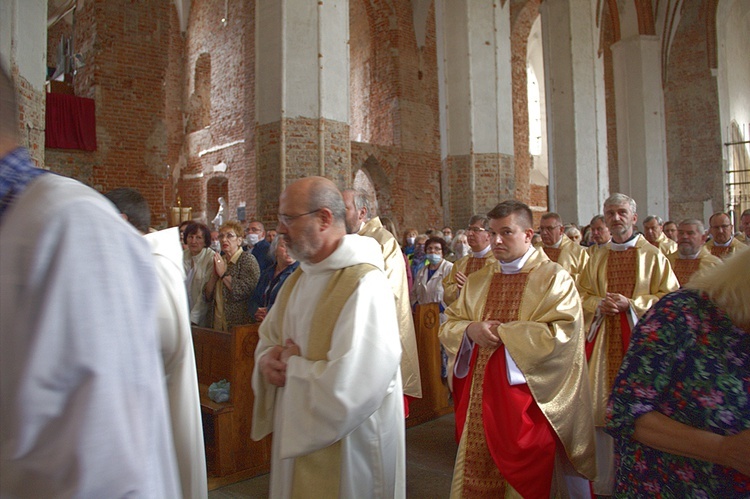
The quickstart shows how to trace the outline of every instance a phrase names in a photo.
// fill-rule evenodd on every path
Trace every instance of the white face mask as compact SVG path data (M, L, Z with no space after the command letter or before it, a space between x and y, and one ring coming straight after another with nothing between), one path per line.
M435 265L439 263L443 259L440 255L429 253L430 254L426 254L426 258L431 264Z
M445 243L450 243L452 241L452 237L451 235L447 235L443 237L445 238L443 239L447 242Z
M407 237L407 241L408 245L414 245L415 241L415 237Z
M251 233L247 235L246 239L246 243L251 246L253 246L258 243L260 238L258 234L252 233Z
M221 249L221 246L219 241L217 240L211 242L211 249L218 253L220 253Z

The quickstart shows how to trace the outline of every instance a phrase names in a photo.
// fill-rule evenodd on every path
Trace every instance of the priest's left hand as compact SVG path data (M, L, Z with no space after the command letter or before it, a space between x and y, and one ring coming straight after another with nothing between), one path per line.
M290 357L295 355L300 356L301 352L300 348L295 342L288 338L285 343L283 351L281 353L280 360L286 363Z

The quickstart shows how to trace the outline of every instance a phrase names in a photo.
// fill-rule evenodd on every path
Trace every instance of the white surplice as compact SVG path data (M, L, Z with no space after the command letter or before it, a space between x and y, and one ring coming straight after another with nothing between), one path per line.
M157 316L170 410L171 423L183 497L197 499L206 498L208 493L205 454L196 364L192 338L187 296L184 285L185 277L182 259L183 253L179 240L179 231L176 227L145 235L150 245L160 283Z
M0 432L0 497L181 497L173 446L156 318L157 284L156 273L147 242L119 216L113 205L100 194L78 182L49 173L38 177L24 190L4 215L0 232Z
M340 490L331 495L344 498L397 498L405 496L405 444L402 385L399 365L401 349L392 290L383 272L377 269L366 274L344 306L334 328L327 360L314 362L305 358L312 318L329 279L336 270L360 263L370 263L382 269L384 259L374 239L347 234L332 255L317 264L300 263L303 273L294 287L285 310L277 302L262 323L253 379L255 398L252 437L257 440L273 431L273 441L270 497L281 498L291 497L295 459L340 441L342 457ZM275 345L282 345L289 338L300 346L303 355L291 357L287 366L285 387L277 388L267 383L258 369L258 360ZM279 329L283 313L283 332Z

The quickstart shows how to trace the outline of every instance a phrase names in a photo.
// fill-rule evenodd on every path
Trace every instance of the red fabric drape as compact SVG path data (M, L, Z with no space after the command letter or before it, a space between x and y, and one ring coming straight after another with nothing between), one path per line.
M93 99L82 98L66 94L46 93L46 129L45 134L46 148L76 149L94 152L97 147L96 136L95 103Z

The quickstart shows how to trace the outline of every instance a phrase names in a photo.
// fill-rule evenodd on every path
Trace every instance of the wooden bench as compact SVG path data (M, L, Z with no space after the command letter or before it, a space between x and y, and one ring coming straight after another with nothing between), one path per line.
M449 390L443 383L441 379L441 364L440 343L438 338L439 326L439 306L435 303L423 305L417 305L413 315L417 345L423 398L411 400L409 417L406 421L408 427L412 427L437 418L453 411L453 407L449 399Z
M254 366L254 352L258 342L258 324L235 326L230 332L226 332L193 326L192 331L197 367L208 473L209 490L268 472L270 468L271 446L270 436L257 443L250 438L254 396L251 384L251 379ZM230 400L224 403L217 403L208 398L208 386L223 379L230 381Z

